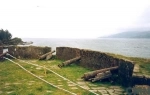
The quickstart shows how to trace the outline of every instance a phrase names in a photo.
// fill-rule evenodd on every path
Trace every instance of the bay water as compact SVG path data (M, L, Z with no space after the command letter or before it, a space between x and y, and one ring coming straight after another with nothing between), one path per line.
M150 56L150 39L134 39L116 38L105 38L87 39L68 39L50 38L23 38L23 41L33 41L33 44L31 45L40 46L47 46L52 47L53 51L54 49L55 51L56 47L70 47L84 49L88 49L98 51L111 53L118 54L126 56L133 57L148 58L149 60Z

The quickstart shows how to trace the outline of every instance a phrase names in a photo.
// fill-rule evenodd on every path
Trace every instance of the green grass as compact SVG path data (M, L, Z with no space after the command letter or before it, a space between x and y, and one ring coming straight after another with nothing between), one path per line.
M5 62L1 62L0 65L0 91L4 92L1 94L4 95L45 95L43 94L47 92L46 91L50 89L50 90L54 91L57 90L57 89L44 83L32 76L27 73L21 69L16 65L10 62L6 61ZM32 81L35 81L33 84ZM11 92L13 93L10 93Z
M70 95L68 93L58 89L45 83L31 75L26 72L19 67L15 64L8 61L3 61L5 62L0 62L0 95ZM73 64L67 67L63 68L60 68L56 66L62 62L63 61L57 60L47 61L29 60L27 60L35 64L38 64L46 67L49 68L72 81L76 82L85 72L89 71L89 70ZM68 86L67 81L63 81L63 79L57 76L51 72L50 71L46 71L46 76L43 68L39 69L37 69L37 67L24 63L20 62L17 63L21 64L21 65L31 72L39 76L42 76L42 78L55 85L63 85L59 87L66 89L70 91L79 95L94 95L86 90L82 89L80 87L76 87L79 89L75 90L71 89L72 88ZM16 63L17 61L15 59Z
M2 61L4 62L0 62L0 95L71 95L67 93L52 86L45 83L26 72L20 68L20 67L13 63L8 61ZM85 72L89 72L90 70L79 66L76 64L72 64L68 66L61 68L60 69L57 65L62 63L62 61L60 60L55 59L47 61L31 60L26 60L26 61L43 66L44 66L50 69L67 78L71 80L72 81L77 83L78 79L80 79L83 75ZM81 87L75 86L79 89L71 89L70 85L69 87L67 81L57 76L51 72L47 70L46 71L46 76L43 68L38 68L35 66L30 65L25 63L14 60L16 62L17 62L31 72L36 75L41 77L49 82L54 84L55 85L63 85L59 87L61 87L79 95L94 95L86 90L79 88ZM145 74L149 74L150 72L150 59L135 58L122 56L120 55L108 54L110 55L119 58L133 61L135 64L139 64L141 72L141 73ZM87 82L85 83L89 85L93 84L102 87L107 87L111 86L111 84L107 82L97 82L93 83Z

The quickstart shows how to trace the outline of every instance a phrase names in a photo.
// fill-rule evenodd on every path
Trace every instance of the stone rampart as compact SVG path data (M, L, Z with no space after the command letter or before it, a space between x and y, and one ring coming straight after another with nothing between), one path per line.
M94 70L102 69L116 66L119 66L117 78L122 85L127 86L130 84L132 76L134 65L132 62L126 61L121 59L115 58L104 53L97 51L88 50L75 48L65 47L57 47L56 50L56 57L59 59L64 60L68 60L75 57L80 56L81 56L81 60L79 61L79 65L81 65L81 66L89 69ZM115 78L114 80L116 80Z
M18 58L31 59L35 59L39 58L39 56L46 53L51 51L51 47L44 47L30 46L9 46L8 49L9 53L14 56Z
M4 47L0 46L0 54L4 53L3 52L3 48Z
M80 56L80 49L76 48L64 47L56 47L56 55L58 59L64 60L68 60L74 58L78 56Z
M108 56L107 54L100 52L96 51L88 50L81 49L80 51L81 59L80 63L81 61L80 65L87 68L94 70L102 69L111 67L116 66L118 66L118 60L112 57L113 56Z

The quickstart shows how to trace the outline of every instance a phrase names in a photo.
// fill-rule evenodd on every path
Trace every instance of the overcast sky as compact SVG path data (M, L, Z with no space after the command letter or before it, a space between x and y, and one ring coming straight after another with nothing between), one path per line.
M8 29L13 35L13 37L30 38L94 38L108 35L120 32L122 32L127 29L141 27L149 27L150 25L150 21L149 16L146 16L147 14L149 15L150 11L146 13L149 8L150 4L150 0L1 0L0 3L0 29Z

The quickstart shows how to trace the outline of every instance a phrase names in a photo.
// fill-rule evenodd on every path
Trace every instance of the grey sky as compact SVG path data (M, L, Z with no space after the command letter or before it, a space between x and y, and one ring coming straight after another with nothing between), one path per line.
M150 5L150 0L5 0L1 0L0 3L1 3L0 10L0 28L7 29L13 34L13 36L21 37L40 38L95 38L100 36L104 36L116 33L121 32L126 29L142 27L149 27L150 25L149 23L150 19L148 18L150 14L148 9Z
M150 5L149 7L145 9L145 10L141 16L138 20L137 23L141 25L141 27L149 28L150 30Z

